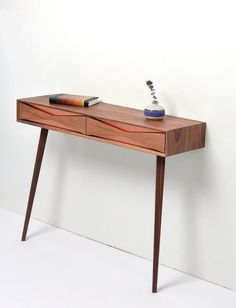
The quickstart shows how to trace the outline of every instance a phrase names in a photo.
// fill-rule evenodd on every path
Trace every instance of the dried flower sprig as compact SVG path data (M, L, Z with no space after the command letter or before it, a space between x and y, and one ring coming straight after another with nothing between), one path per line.
M153 102L152 103L156 104L160 103L157 101L156 92L154 88L153 83L153 82L149 80L150 81L146 81L146 83L149 88L151 92L151 95L153 99Z

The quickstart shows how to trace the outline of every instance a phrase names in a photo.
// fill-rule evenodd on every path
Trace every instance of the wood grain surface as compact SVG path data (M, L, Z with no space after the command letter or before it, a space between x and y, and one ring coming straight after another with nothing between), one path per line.
M17 101L17 121L66 133L80 135L92 139L96 139L101 141L155 154L161 156L168 156L204 147L206 123L199 121L166 115L162 121L156 121L145 119L142 110L105 103L101 103L88 107L79 107L54 104L49 104L49 95L19 99Z
M131 144L150 149L156 150L160 152L164 152L165 144L165 134L157 132L150 132L144 131L140 127L138 130L137 126L133 126L134 130L132 132L130 126L128 131L124 130L124 127L121 123L121 129L119 126L119 122L116 122L114 126L113 123L108 123L93 118L87 117L87 135L91 136L95 136L111 140L122 142L127 144Z

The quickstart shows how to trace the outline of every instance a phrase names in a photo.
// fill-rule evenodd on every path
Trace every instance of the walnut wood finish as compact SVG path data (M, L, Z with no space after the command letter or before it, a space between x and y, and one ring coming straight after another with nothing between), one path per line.
M38 147L35 163L32 180L29 197L28 202L25 219L22 237L22 241L25 241L26 239L27 232L30 218L34 200L36 190L42 161L45 147L48 133L47 129L42 128L41 130Z
M144 118L142 110L119 106L111 104L101 103L92 106L88 108L84 107L67 106L54 104L49 104L49 96L36 97L21 99L17 100L18 111L17 116L17 121L72 134L80 135L80 136L126 147L164 157L204 147L206 123L177 117L167 116L161 121L153 121Z
M65 130L78 132L85 133L86 126L85 121L86 123L86 117L84 116L61 110L53 109L45 107L37 106L32 105L23 103L19 105L19 109L20 119L24 121L24 120L33 122L44 125L48 125L57 128L65 129Z
M26 98L17 100L17 121L24 123L41 127L41 131L33 175L26 214L22 237L22 241L25 241L27 232L35 194L46 142L48 129L79 136L144 152L156 155L156 180L155 203L154 237L153 254L153 271L152 292L157 293L158 268L160 244L161 228L162 207L164 183L165 157L192 150L204 147L206 123L172 116L165 116L162 121L154 121L145 119L141 110L104 103L99 103L88 108L62 105L53 104L49 104L49 95L36 97Z
M142 132L142 128L136 126L131 126L130 131L124 130L121 122L106 123L101 120L95 119L88 117L87 120L87 135L100 137L108 140L112 140L121 142L127 144L131 144L150 149L156 150L160 152L164 153L165 143L165 134L153 131L152 132L148 132L144 130ZM134 128L132 132L132 127Z
M161 227L162 209L163 197L164 183L165 161L165 157L158 157L157 155L156 160L156 181L155 202L154 227L154 235L153 256L153 273L152 292L155 293L157 292L158 266L160 245Z

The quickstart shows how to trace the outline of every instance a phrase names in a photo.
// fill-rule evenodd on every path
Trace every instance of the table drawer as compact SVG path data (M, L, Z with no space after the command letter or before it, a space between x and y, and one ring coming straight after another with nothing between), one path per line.
M42 124L42 128L46 125L53 127L81 133L85 133L86 129L86 116L71 112L39 105L36 106L20 102L18 108L18 120L27 121L31 122L38 124Z
M128 144L139 146L145 148L155 150L164 153L165 147L165 134L152 129L148 129L144 127L132 125L114 121L110 121L92 118L88 117L87 120L87 135L104 138L105 139L116 141Z

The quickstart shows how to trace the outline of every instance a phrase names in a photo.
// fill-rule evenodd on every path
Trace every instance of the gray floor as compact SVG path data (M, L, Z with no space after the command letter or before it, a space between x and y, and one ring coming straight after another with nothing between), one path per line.
M151 278L152 262L95 242L82 237L31 219L28 241L24 242L19 241L23 222L23 216L7 210L0 208L0 241L1 245L0 264L0 307L9 308L51 308L94 307L113 308L117 307L128 308L150 307L167 308L189 307L214 308L221 307L236 308L236 292L232 291L165 267L161 265L159 278L160 292L156 294L151 294Z

